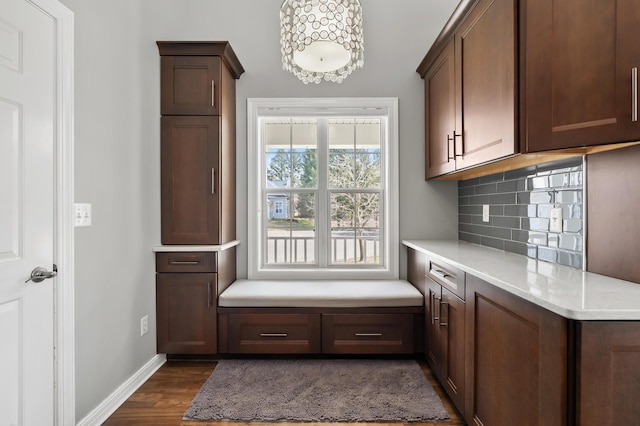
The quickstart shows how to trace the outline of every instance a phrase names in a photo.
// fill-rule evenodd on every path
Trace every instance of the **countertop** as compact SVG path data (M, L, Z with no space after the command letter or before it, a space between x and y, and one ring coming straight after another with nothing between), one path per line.
M239 240L234 240L220 245L168 245L156 246L152 248L153 252L218 252L226 250L239 245Z
M640 284L630 282L580 270L503 251L456 240L404 240L403 244L427 255L435 260L443 261L489 283L569 319L580 320L640 320Z

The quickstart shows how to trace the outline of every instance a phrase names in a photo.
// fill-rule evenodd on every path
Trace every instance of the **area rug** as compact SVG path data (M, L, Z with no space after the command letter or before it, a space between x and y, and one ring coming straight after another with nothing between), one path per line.
M312 359L220 360L212 374L198 392L184 416L183 420L291 421L414 421L447 420L449 416L441 401L415 361L411 360Z

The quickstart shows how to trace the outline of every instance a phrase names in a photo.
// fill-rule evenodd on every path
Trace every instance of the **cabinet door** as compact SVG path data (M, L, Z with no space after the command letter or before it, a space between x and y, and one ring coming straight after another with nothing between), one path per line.
M465 303L450 291L443 287L440 320L440 326L442 329L442 344L443 354L442 358L441 383L460 412L464 412L465 382Z
M161 115L220 115L221 71L222 58L215 56L161 56Z
M596 425L600 426L611 425L632 425L640 424L640 407L638 400L640 393L639 375L640 369L640 321L610 322L583 321L578 323L577 419L575 423L584 426Z
M215 300L217 275L213 273L157 273L156 279L157 349L159 353L176 354L213 354L217 353L216 306Z
M466 338L467 352L465 374L466 399L465 404L465 417L468 423L488 425L566 425L567 418L567 320L549 311L467 274L466 321Z
M427 285L425 295L425 353L427 362L439 379L442 380L442 342L440 322L441 307L442 287L431 279L426 280Z
M451 172L455 170L454 145L453 141L455 126L455 99L454 68L454 44L453 39L431 67L425 76L425 149L426 179L434 177Z
M640 66L640 51L637 47L638 32L637 28L640 21L640 0L538 0L524 2L525 25L522 37L524 44L525 113L522 123L525 129L526 148L528 152L628 141L637 141L640 137L640 124L632 115L632 111L637 111L637 86L632 85L632 70Z
M221 190L219 183L220 174L219 147L219 117L193 117L163 116L161 123L161 239L163 244L221 244L220 227L221 208L219 195Z
M463 136L455 138L456 169L460 169L487 162L516 153L515 123L517 119L516 110L516 36L515 31L516 25L515 0L480 0L455 35L456 75L456 125L457 133Z

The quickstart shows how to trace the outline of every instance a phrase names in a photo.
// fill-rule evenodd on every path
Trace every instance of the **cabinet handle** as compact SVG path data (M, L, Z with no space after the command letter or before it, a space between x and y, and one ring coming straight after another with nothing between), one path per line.
M432 319L432 324L435 324L435 321L440 321L440 308L439 308L438 312L438 316L436 316L435 311L436 302L435 304L436 299L438 302L437 306L440 307L440 306L441 297L434 296L436 295L432 293L431 295L432 299L431 307Z
M379 337L383 335L382 333L354 333L355 336L360 337Z
M631 79L632 101L632 111L631 116L632 122L638 122L638 68L634 66L631 70Z
M450 142L454 142L454 138L448 135L447 136L447 162L448 164L449 160L455 160L455 141L454 144L454 155L452 158L450 155Z
M454 129L453 135L454 145L454 157L464 157L464 139L462 139L462 153L457 155L456 150L455 138L462 137L462 135L461 134L457 134Z
M170 261L170 264L173 265L195 265L199 264L199 261Z
M447 305L447 318L448 316L448 302L440 302L439 305L440 316L442 316L442 307L443 305ZM448 322L443 322L439 321L439 326L443 326L446 327L448 326Z
M215 82L213 79L211 82L211 106L214 107L215 107Z
M211 301L212 285L210 280L207 284L207 308L210 308L211 306Z
M453 276L439 269L434 269L436 270L431 270L432 273L440 278L444 279L449 278L453 278Z
M260 337L269 337L267 338L274 337L286 337L289 335L286 333L260 333Z
M215 194L215 168L212 168L211 171L211 194Z

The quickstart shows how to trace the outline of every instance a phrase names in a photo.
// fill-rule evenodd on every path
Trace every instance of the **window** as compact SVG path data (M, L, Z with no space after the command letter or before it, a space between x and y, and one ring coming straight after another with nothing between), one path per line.
M249 145L248 149L249 221L249 278L308 278L311 272L313 278L397 278L398 247L397 228L397 100L388 98L354 99L248 99Z

